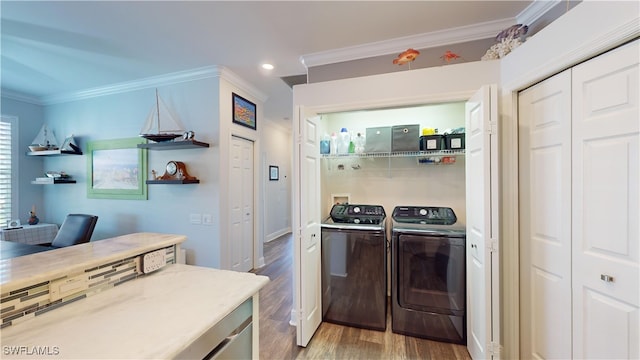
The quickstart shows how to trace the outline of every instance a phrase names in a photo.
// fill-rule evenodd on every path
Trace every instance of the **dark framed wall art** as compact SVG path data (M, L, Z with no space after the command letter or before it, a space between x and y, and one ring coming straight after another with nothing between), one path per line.
M232 93L233 124L234 123L256 130L257 126L256 119L256 104L234 93Z
M274 181L278 181L279 179L279 167L277 166L270 165L269 168L269 180Z

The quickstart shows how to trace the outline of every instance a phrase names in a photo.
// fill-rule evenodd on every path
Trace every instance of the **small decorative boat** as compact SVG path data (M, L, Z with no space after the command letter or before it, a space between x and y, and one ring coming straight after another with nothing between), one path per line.
M155 142L160 142L169 141L184 135L184 127L178 118L169 108L158 94L158 90L156 88L156 105L151 110L148 116L139 136Z
M53 150L57 150L58 148L57 142L54 133L44 124L37 135L29 146L30 151L35 152L40 151Z

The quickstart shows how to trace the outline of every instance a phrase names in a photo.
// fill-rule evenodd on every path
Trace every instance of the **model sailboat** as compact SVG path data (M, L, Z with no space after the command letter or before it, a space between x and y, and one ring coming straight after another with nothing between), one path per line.
M37 135L29 146L30 151L35 152L35 151L56 150L58 149L57 140L56 142L55 134L44 124Z
M183 135L184 131L184 127L178 118L169 108L160 97L156 88L156 105L151 110L141 131L140 136L152 141L159 142L172 140Z

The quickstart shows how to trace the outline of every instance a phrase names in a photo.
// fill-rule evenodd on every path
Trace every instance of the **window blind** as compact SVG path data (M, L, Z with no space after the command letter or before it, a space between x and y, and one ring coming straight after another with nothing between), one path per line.
M11 220L12 210L12 183L11 179L12 171L12 139L11 135L12 131L12 122L2 118L0 121L0 226L5 226L8 220Z

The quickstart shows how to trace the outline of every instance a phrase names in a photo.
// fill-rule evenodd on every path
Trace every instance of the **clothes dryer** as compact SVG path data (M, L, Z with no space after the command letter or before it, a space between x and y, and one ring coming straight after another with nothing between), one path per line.
M466 231L464 227L456 224L457 219L452 209L445 207L415 206L399 206L394 209L392 216L391 264L392 322L392 332L440 341L462 344L466 344L466 254L465 247Z

